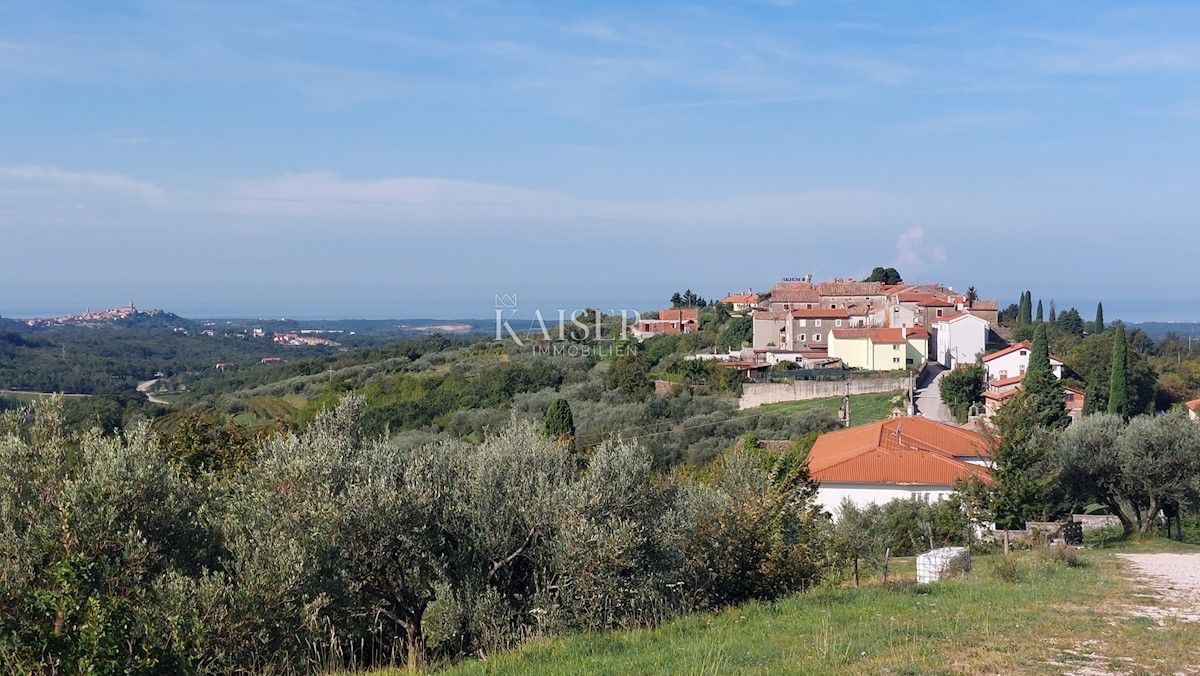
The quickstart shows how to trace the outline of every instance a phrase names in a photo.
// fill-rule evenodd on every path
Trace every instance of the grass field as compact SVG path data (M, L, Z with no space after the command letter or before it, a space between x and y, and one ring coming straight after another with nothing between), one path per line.
M754 603L716 613L681 618L656 629L583 634L533 642L521 649L463 663L440 674L727 674L779 673L800 674L1076 673L1080 674L1193 673L1200 660L1200 624L1152 617L1144 608L1162 603L1145 595L1145 585L1127 580L1113 549L1081 551L1074 566L1046 551L976 557L973 571L960 578L931 585L916 585L911 559L896 562L891 586L876 581L858 590L842 585L830 585L774 603ZM1114 550L1200 552L1200 548L1159 541L1119 545ZM404 672L384 670L374 676Z
M854 426L882 420L890 416L893 408L893 403L899 392L891 393L851 395L851 419ZM809 400L773 403L739 411L739 415L770 413L800 414L813 409L823 409L836 417L842 402L842 397L827 397Z

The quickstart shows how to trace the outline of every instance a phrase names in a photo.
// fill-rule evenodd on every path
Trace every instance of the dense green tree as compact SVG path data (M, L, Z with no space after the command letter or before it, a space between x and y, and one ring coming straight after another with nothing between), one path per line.
M869 276L862 281L868 282L880 282L884 284L899 284L903 282L900 274L895 268L891 267L886 268L880 267L875 267Z
M1078 311L1074 308L1070 308L1058 314L1056 318L1050 320L1057 331L1075 337L1082 338L1084 331L1084 323Z
M566 398L559 398L554 401L547 411L543 428L543 435L551 439L557 440L571 450L575 450L575 425L570 405Z
M1056 322L1058 317L1054 298L1051 298L1049 302L1047 319L1048 323L1053 326Z
M1105 327L1102 302L1098 302L1093 327L1092 333L1101 333L1105 331L1106 327Z
M1021 296L1017 319L1018 325L1026 325L1032 323L1032 316L1031 295L1031 291L1024 291Z
M1019 315L1019 304L1010 304L998 313L998 319L999 323L1005 326L1012 326L1017 323Z
M607 374L605 380L606 388L620 391L633 400L642 400L652 392L653 386L648 376L649 370L645 360L638 354L632 351L628 351L614 361Z
M1038 324L1035 329L1030 349L1029 361L1019 395L1030 399L1033 406L1033 423L1051 429L1061 429L1067 426L1070 420L1064 405L1064 390L1061 382L1055 375L1050 364L1046 329L1045 324Z
M682 295L678 291L672 294L670 300L672 308L677 308L682 307L684 303Z
M1111 381L1111 368L1116 331L1108 330L1102 333L1090 335L1076 346L1065 356L1064 360L1072 375L1080 378L1072 383L1079 389L1089 390L1094 385L1097 389L1095 401L1097 406L1096 411L1106 411ZM1127 350L1127 362L1129 405L1131 414L1153 411L1155 405L1156 385L1158 377L1147 358L1134 350Z
M1043 304L1040 298L1037 304L1035 320L1038 324L1044 322Z
M1078 506L1094 501L1105 505L1118 517L1126 531L1151 532L1158 524L1158 516L1164 509L1196 504L1200 495L1195 477L1200 471L1200 428L1188 420L1185 413L1178 413L1160 416L1136 416L1127 423L1120 415L1106 413L1090 415L1066 430L1058 440L1055 451L1061 485L1068 498Z
M1124 324L1118 323L1115 330L1111 365L1110 370L1109 392L1107 399L1107 412L1115 414L1128 418L1131 411L1129 392L1128 353Z
M978 299L978 295L975 286L970 286L967 291L966 296L968 303L972 303Z
M955 417L961 421L965 421L971 405L981 403L986 381L986 372L982 364L961 365L943 376L940 381L940 394L942 401L946 403Z
M994 483L986 493L986 508L996 523L1007 529L1021 528L1026 521L1047 518L1047 502L1054 483L1053 474L1048 471L1046 451L1054 442L1054 432L1037 422L1040 415L1035 399L1023 389L1003 405L992 419L998 439L992 458Z
M753 318L749 314L741 317L731 319L718 340L717 346L724 350L737 350L753 343Z

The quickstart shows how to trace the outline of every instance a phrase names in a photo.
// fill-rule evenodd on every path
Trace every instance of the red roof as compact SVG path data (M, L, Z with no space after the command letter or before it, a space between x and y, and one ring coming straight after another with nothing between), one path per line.
M1011 353L1020 349L1031 349L1031 342L1027 340L1009 346L1003 349L986 355L981 358L982 362L986 363L993 360ZM1057 362L1061 365L1063 361L1052 354L1048 356L1052 363Z
M758 298L756 294L748 293L746 294L732 294L720 300L719 302L729 304L739 303L740 304L752 304L757 302Z
M987 382L988 387L1001 388L1021 382L1024 378L1024 373L1015 376L989 381Z
M985 363L1006 355L1023 348L1028 350L1031 346L1030 341L1023 341L1009 346L1001 350L985 355L980 360Z
M972 476L990 482L990 473L986 468L966 462L959 458L971 457L990 458L991 442L987 437L963 428L918 417L903 417L825 434L818 438L809 454L809 468L814 480L830 483L855 483L951 486L956 479Z
M909 327L906 331L906 337L911 338L930 338L931 334L927 329L921 326L915 326L913 327Z
M1200 398L1195 400L1189 401L1185 404L1190 410L1200 412L1200 410L1198 410L1198 406L1200 406Z

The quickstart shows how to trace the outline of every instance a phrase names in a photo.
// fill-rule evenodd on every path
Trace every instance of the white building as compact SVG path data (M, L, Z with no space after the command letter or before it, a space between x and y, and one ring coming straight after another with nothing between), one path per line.
M971 477L990 483L991 443L984 435L957 426L920 417L901 417L825 434L818 438L810 452L808 462L812 478L820 482L817 501L826 510L836 515L842 501L847 498L860 508L894 499L926 496L931 502L943 499L953 492L956 480Z
M990 328L988 320L963 312L940 319L934 324L933 336L935 348L934 360L952 369L961 364L971 364L985 352L987 335Z
M996 352L986 355L981 359L987 372L987 381L1000 380L1023 376L1028 366L1031 346L1029 341L1023 341ZM1063 361L1050 354L1049 359L1054 375L1061 380L1062 376Z

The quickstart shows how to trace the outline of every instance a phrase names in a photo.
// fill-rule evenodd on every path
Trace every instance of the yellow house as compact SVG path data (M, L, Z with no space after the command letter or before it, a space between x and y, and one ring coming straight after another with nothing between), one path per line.
M927 360L929 341L929 332L920 326L905 328L870 328L836 329L830 331L828 341L828 356L839 358L848 367L879 371L886 370L919 369Z

